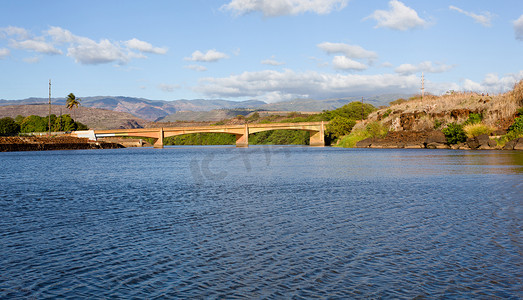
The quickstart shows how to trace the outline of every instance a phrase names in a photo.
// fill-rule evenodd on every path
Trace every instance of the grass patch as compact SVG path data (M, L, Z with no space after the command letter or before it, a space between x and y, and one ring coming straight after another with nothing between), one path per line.
M464 125L463 129L465 132L468 138L470 138L478 136L484 134L490 135L494 130L492 127L485 125L481 123L476 123L472 124Z
M370 137L370 134L364 129L354 129L350 134L343 137L342 137L340 141L336 146L346 148L353 148L357 145L355 144L360 141Z
M375 121L376 122L371 122L367 124L365 128L354 128L350 134L343 137L341 139L337 146L347 148L354 148L356 145L356 143L367 138L377 138L384 137L388 132L387 128L379 122Z

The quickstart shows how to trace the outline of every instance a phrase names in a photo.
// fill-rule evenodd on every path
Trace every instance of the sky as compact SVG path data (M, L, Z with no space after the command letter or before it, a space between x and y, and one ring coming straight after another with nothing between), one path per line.
M73 92L77 97L98 96L123 96L162 100L193 99L261 100L268 103L296 99L329 99L346 97L420 93L423 73L426 91L438 95L450 91L472 91L496 94L510 90L523 76L523 0L446 0L430 1L408 0L137 0L98 0L80 1L58 0L2 0L0 4L0 99L12 100L33 97L48 98L49 80L52 80L52 97L63 97Z

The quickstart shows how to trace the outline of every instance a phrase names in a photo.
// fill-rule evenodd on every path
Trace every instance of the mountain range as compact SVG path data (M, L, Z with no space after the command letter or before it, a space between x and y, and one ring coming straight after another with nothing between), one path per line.
M350 97L339 99L313 100L309 99L298 99L274 103L268 103L257 100L233 101L220 99L214 100L197 99L189 100L184 99L171 101L119 96L98 96L94 97L81 97L81 107L86 108L95 108L130 114L137 118L149 121L159 121L177 119L172 115L181 112L199 112L228 109L250 109L276 111L296 111L311 112L336 109L348 103L355 101L361 101L361 97ZM376 107L386 105L391 101L401 98L407 98L411 95L405 95L396 94L392 95L383 95L364 98L363 102L372 104ZM21 100L0 100L0 106L14 105L47 104L49 99L47 98L28 98ZM66 98L51 98L52 104L65 106ZM129 118L128 114L123 118Z

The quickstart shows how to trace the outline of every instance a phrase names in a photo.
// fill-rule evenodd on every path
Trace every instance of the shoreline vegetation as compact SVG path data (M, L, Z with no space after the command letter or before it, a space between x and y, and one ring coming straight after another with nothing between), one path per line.
M377 108L364 102L352 102L337 109L315 113L255 111L247 115L241 115L217 122L203 122L207 125L231 125L246 124L315 122L322 121L329 122L325 130L325 141L329 146L353 148L395 148L481 150L493 149L516 150L523 150L523 79L514 85L514 90L501 94L495 95L449 91L442 96L426 95L417 95L407 99L398 99L389 103L389 106ZM118 141L74 142L68 136L52 137L16 137L17 134L48 131L48 118L35 116L21 117L13 119L8 117L0 119L0 151L19 151L16 149L45 150L64 148L77 149L82 146L88 149L110 147L111 144L134 146L131 138ZM280 145L285 144L308 145L309 135L306 131L286 130L275 130L249 135L249 145ZM215 133L198 133L165 138L164 145L235 145L235 135ZM52 131L85 129L85 125L75 121L69 115L57 116L51 115ZM146 127L171 127L175 126L202 125L202 122L180 122L159 122L151 123ZM136 138L134 143L141 147L153 144L153 140L145 138ZM70 139L62 142L60 138Z

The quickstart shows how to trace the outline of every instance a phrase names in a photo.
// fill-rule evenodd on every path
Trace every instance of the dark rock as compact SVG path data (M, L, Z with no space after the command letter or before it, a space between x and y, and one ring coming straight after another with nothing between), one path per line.
M470 148L471 149L475 149L479 148L480 145L478 139L475 137L471 138L468 138L466 142L467 144Z
M466 109L455 109L450 112L451 117L454 119L464 119L468 118L468 117L471 112L470 110Z
M404 146L404 148L409 149L418 149L425 148L425 144L424 144L420 142L416 143L406 143Z
M477 135L476 140L477 140L479 145L478 149L484 150L489 149L491 149L490 142L491 141L488 135L487 134L483 134L478 136Z
M490 140L489 135L485 134L481 134L483 135L480 135L476 137L479 143L481 144L485 143L486 144Z
M513 150L515 145L516 145L516 140L512 140L512 141L507 142L503 148L505 150Z
M425 144L436 143L442 144L446 144L447 142L445 135L440 131L433 131L429 133L428 136L425 141Z
M356 147L359 148L367 148L371 146L374 139L372 138L368 138L366 139L365 139L356 143Z
M450 147L450 146L444 143L440 143L432 142L427 144L426 143L426 148L429 149L449 149Z
M493 139L489 139L488 144L491 148L493 148L497 147L497 141Z
M517 150L523 150L523 138L519 138L515 140L514 139L515 143L514 148L512 149Z
M497 130L493 131L491 135L494 136L501 136L506 134L508 132L505 130Z
M416 112L412 113L405 113L400 115L400 125L403 129L407 131L412 130L417 120L426 115L426 112Z
M452 149L461 150L470 150L470 148L467 143L458 143L460 144L455 144L451 146Z

